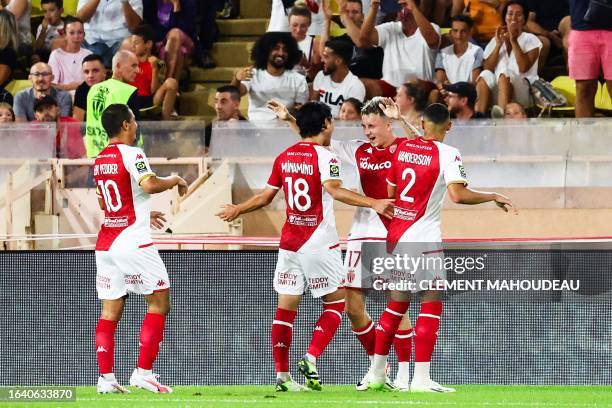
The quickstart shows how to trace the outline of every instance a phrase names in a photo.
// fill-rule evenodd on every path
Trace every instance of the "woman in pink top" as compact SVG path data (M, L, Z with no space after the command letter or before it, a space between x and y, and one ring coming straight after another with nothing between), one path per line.
M56 83L55 87L62 90L69 91L73 96L77 87L85 80L82 71L82 60L92 52L81 47L85 36L83 23L80 19L72 17L65 18L65 42L63 47L53 50L49 58L49 66L51 67Z

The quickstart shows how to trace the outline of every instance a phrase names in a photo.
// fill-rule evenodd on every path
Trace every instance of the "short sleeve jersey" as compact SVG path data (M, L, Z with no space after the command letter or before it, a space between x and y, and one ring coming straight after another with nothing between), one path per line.
M420 138L413 140L406 140L398 148L394 156L387 178L389 184L396 187L394 217L390 224L386 242L394 244L400 242L441 242L440 216L444 195L449 184L460 183L467 185L467 177L464 169L460 152L455 148L440 142Z
M98 195L104 201L104 221L99 232L96 247L96 251L105 251L117 249L135 249L151 245L152 241L150 233L150 195L144 192L140 186L141 182L147 178L155 175L151 169L147 158L143 151L139 148L119 143L111 143L99 153L94 163L93 173Z
M286 150L275 159L271 175L266 186L273 189L283 189L286 203L286 220L282 230L279 248L294 252L309 253L336 247L339 242L333 209L333 199L322 185L329 180L341 180L340 161L335 155L322 146L312 142L299 142Z

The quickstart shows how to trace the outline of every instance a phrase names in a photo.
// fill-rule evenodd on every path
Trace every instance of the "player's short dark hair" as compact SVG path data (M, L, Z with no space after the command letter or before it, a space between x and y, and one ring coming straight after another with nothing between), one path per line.
M471 29L474 25L474 21L469 15L465 14L459 14L457 15L452 17L451 20L451 25L452 27L452 22L456 22L455 21L464 23Z
M269 56L270 53L278 43L282 43L286 48L288 56L284 68L288 70L292 69L300 60L302 56L302 51L300 50L296 41L289 32L268 32L258 38L251 52L251 59L253 62L256 69L266 69Z
M103 65L104 65L104 61L102 57L100 55L96 54L89 54L83 59L82 64L86 63L84 62L98 61Z
M63 19L64 23L64 27L66 27L70 24L76 23L80 23L83 27L84 25L84 24L83 20L77 17L72 16L68 16Z
M321 133L326 126L325 122L332 119L331 109L324 103L317 101L306 102L300 109L295 112L296 122L300 130L300 136L303 138L315 136Z
M148 41L154 42L155 40L155 32L151 26L147 24L141 24L134 30L132 34L141 37L145 43L150 42Z
M375 96L364 104L361 110L361 115L367 115L372 114L381 116L386 117L383 110L378 106L383 102L384 98L380 96Z
M223 85L225 86L218 87L215 92L222 93L229 93L231 98L235 101L240 101L241 96L240 95L240 91L237 87L230 85Z
M101 123L109 138L112 138L120 133L124 121L131 121L134 115L126 104L111 104L102 112Z
M418 84L412 83L405 83L401 85L404 87L406 92L408 96L414 98L415 108L418 112L424 110L427 105L427 96L426 92L422 86Z
M423 119L436 125L444 125L450 121L450 117L448 109L446 105L439 103L433 103L425 108L423 112Z
M40 5L41 3L41 6L45 4L54 4L58 7L56 8L63 8L63 0L41 0Z
M288 15L288 19L289 19L293 16L298 16L307 17L311 22L312 20L312 14L308 8L301 6L294 6L296 7L292 7Z
M344 103L348 103L352 105L355 109L357 112L361 112L363 108L364 104L359 100L353 97L350 97L344 101Z
M522 7L524 16L525 22L527 21L529 12L529 8L525 2L521 0L511 0L507 2L503 8L502 15L502 21L505 21L506 16L509 8L509 6L517 4L521 6Z
M349 64L352 58L353 54L353 46L346 41L336 39L332 39L325 42L325 47L330 48L334 54L341 58L347 66Z

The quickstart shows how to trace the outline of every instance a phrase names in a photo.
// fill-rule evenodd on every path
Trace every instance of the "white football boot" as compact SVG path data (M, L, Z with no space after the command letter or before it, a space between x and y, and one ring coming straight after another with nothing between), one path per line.
M99 375L96 390L97 388L97 393L103 394L110 393L131 393L128 389L122 386L115 380L111 380L107 379Z
M138 369L135 369L130 378L130 385L136 387L150 391L156 393L172 393L172 388L161 384L158 380L160 375L151 373L143 375L139 373Z

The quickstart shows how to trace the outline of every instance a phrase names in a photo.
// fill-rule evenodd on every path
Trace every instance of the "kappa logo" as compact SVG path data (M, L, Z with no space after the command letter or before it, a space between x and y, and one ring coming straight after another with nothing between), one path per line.
M455 162L461 162L461 158L458 154L455 158Z
M280 342L277 343L272 347L277 348L287 348L287 347L284 343Z
M162 280L159 280L157 283L157 287L161 287L166 285L166 282Z
M325 332L324 331L324 330L321 326L317 325L314 330L315 331Z
M385 329L379 324L377 324L375 330L376 330L380 331L385 332Z
M98 346L97 351L97 353L103 352L107 352L107 350L102 346Z
M142 154L138 153L136 156L136 160L143 160L144 158Z
M365 150L368 154L372 154L373 150L372 151L372 147L370 147Z
M336 158L332 158L329 163L332 164L338 164L338 160Z

